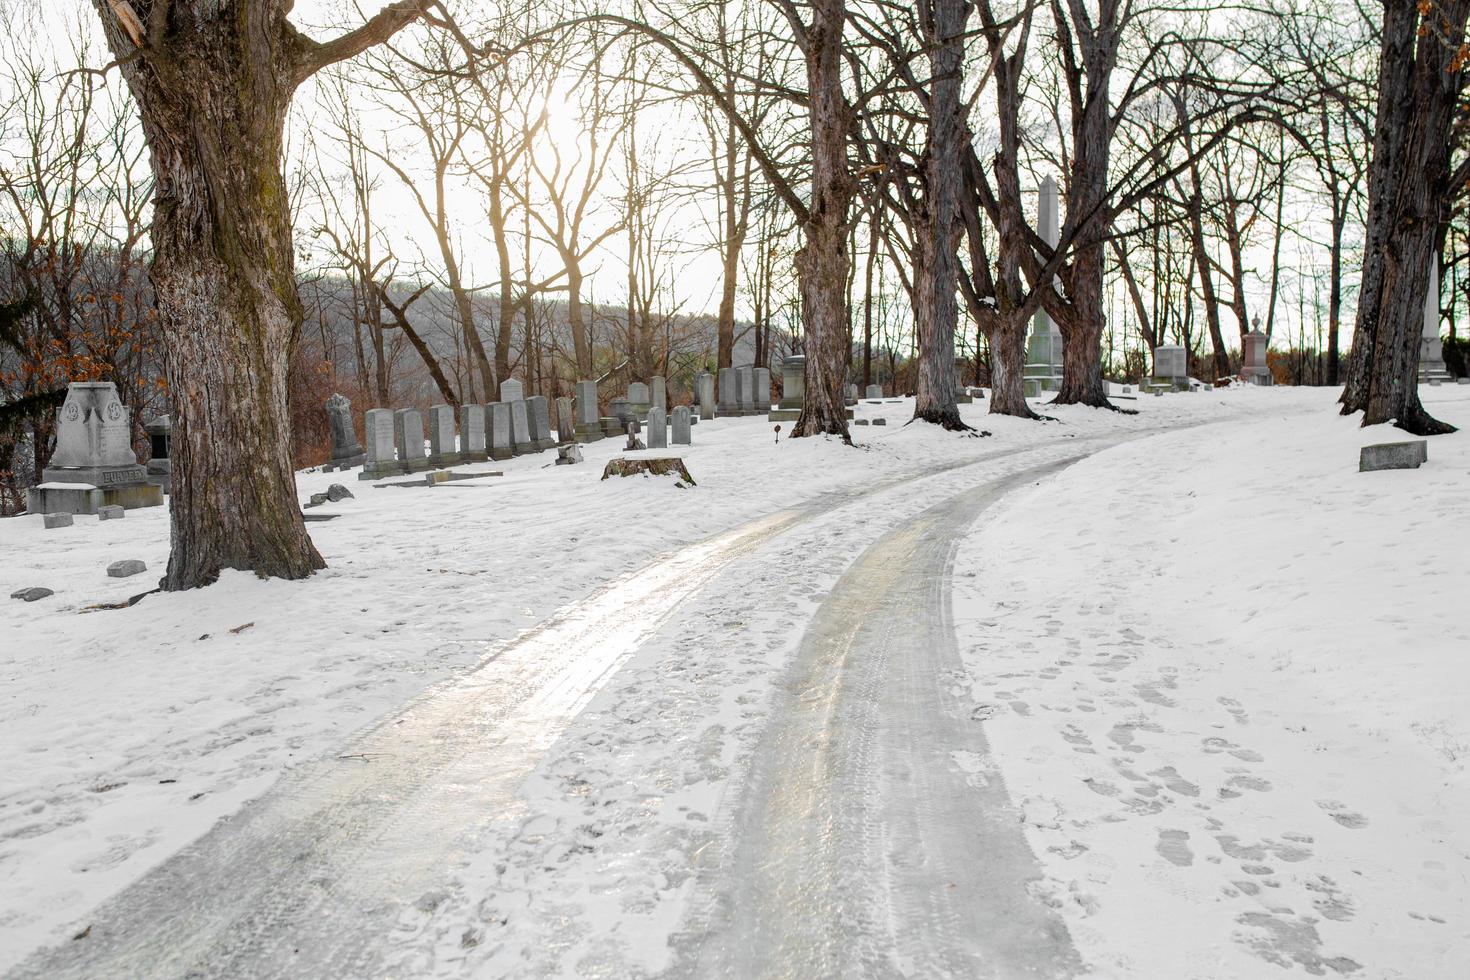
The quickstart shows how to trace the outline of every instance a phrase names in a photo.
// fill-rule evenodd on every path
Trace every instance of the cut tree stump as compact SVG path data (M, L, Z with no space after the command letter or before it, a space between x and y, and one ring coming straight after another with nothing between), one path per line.
M692 487L697 485L684 464L682 458L674 457L642 459L614 458L607 463L601 479L605 480L614 475L625 477L641 473L654 476L675 475Z

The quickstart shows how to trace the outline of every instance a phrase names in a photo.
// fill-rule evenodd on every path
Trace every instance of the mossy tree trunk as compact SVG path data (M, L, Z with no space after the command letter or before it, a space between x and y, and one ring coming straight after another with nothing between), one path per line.
M93 0L139 111L155 175L152 278L165 342L165 367L173 405L172 548L164 588L175 591L210 584L226 568L250 570L263 577L303 578L324 565L301 518L292 465L286 378L303 316L295 279L289 198L281 167L284 124L293 92L314 71L377 44L421 15L429 0L408 0L390 5L362 27L324 45L302 36L285 18L292 0Z

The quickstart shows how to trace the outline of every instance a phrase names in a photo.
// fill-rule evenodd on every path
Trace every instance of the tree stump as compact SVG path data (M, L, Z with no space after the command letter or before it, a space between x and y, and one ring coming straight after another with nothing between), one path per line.
M606 465L601 479L605 480L614 475L624 477L631 476L639 473L656 476L673 475L692 487L697 485L684 464L682 458L667 457L665 458L637 459L617 458L610 460Z

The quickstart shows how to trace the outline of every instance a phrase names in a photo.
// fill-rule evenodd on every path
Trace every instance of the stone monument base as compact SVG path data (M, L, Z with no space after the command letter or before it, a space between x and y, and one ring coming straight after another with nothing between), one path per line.
M795 421L799 418L801 411L799 408L774 408L767 415L768 421L773 422L790 422Z
M515 455L512 449L508 447L494 447L489 450L489 457L496 461L502 461L511 459Z
M362 451L339 458L334 457L329 461L330 465L339 470L345 470L362 465L366 462L366 453Z
M406 472L403 466L395 460L366 461L358 475L359 481L364 481L400 475Z
M127 509L160 506L164 503L163 487L144 481L132 483L111 484L103 487L82 483L47 482L27 490L27 509L29 513L49 514L58 513L95 515L104 506L117 506Z
M578 443L588 443L601 440L604 436L600 426L586 423L578 423L574 428L574 441Z
M476 463L488 461L489 457L488 452L481 451L460 452L461 461L467 463Z
M437 468L453 466L461 463L461 454L457 452L431 455L427 458L429 468Z

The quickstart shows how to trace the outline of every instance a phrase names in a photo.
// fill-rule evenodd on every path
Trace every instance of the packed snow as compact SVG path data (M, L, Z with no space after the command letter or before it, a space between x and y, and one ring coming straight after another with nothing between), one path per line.
M991 437L966 439L905 422L913 403L859 404L859 418L887 417L888 428L854 427L857 451L828 440L779 441L764 418L703 421L682 455L699 486L654 479L599 481L603 462L622 453L613 439L586 446L584 465L551 467L552 453L458 469L503 475L431 487L379 487L342 474L301 473L301 500L343 481L357 497L310 511L342 515L308 527L330 567L305 583L267 582L233 572L212 588L96 610L152 588L168 557L166 509L128 511L127 519L45 531L38 516L0 521L0 591L47 586L57 594L34 603L7 600L0 637L0 972L86 929L96 908L309 759L372 766L351 752L352 735L425 692L469 678L517 636L694 544L742 527L769 528L740 560L660 617L647 638L598 678L520 787L517 806L392 939L400 974L642 975L666 968L698 908L690 872L738 799L774 685L823 594L868 544L992 468L960 466L1031 447L1060 459L1136 434L991 510L963 543L955 577L956 627L972 673L966 682L1044 873L1035 892L1058 909L1097 976L1255 976L1269 963L1308 971L1363 969L1368 976L1443 977L1468 958L1464 764L1470 729L1454 701L1465 689L1466 627L1454 604L1470 582L1447 528L1465 524L1466 436L1436 438L1421 471L1357 474L1357 446L1402 434L1365 431L1331 413L1331 391L1239 389L1141 399L1133 416L1066 407L1044 424L988 417L984 401L963 409ZM1448 388L1425 399L1446 418L1470 426L1470 397ZM109 580L107 563L144 558L148 574Z

